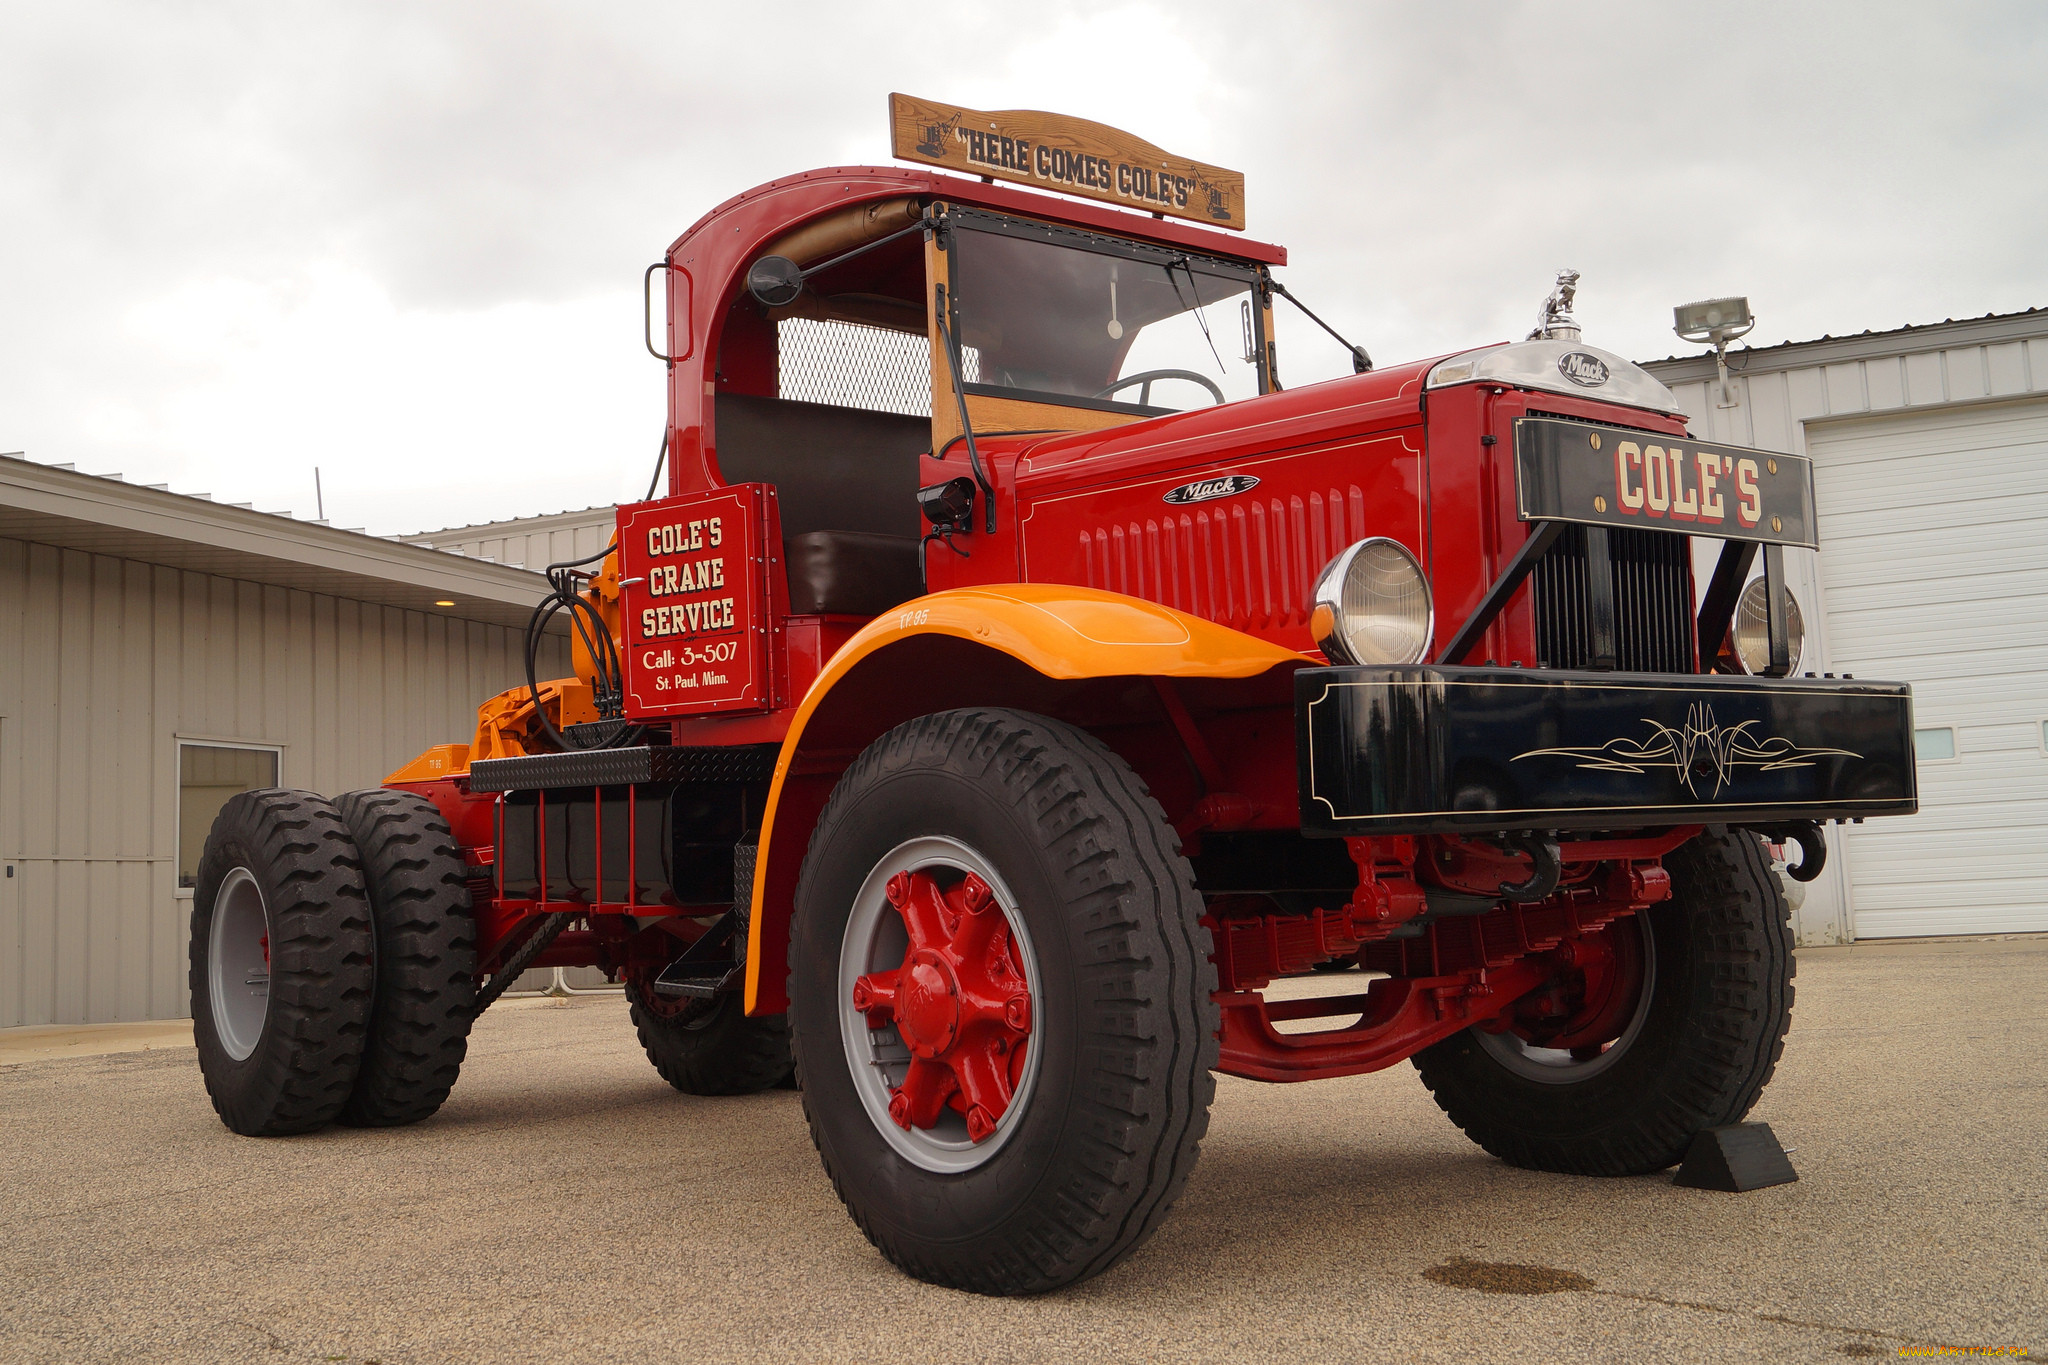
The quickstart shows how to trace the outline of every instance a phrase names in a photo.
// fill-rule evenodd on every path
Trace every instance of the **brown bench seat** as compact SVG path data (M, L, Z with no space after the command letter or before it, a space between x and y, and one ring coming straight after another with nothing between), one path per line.
M924 593L916 538L869 532L825 530L787 537L783 542L792 615L836 614L873 617Z
M874 616L924 593L917 543L923 527L916 503L919 455L930 448L929 419L733 393L720 393L716 399L717 463L726 483L761 482L776 485L792 614Z

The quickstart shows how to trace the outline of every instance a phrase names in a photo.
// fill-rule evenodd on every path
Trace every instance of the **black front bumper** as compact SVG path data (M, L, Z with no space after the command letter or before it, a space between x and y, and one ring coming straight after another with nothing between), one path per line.
M1296 674L1298 768L1303 832L1326 835L1551 829L1629 829L1692 823L1759 824L1911 814L1917 810L1910 687L1896 683L1434 666L1307 668Z

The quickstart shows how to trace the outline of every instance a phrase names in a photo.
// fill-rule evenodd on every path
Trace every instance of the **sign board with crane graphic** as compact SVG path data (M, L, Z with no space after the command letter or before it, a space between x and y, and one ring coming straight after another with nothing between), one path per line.
M890 97L893 156L1104 201L1131 208L1242 231L1245 227L1243 174L1172 155L1121 130L1086 120L1036 110L978 111L894 93Z

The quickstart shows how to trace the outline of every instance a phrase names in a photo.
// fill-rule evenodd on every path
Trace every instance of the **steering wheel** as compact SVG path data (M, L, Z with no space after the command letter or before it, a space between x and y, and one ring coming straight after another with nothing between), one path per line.
M1221 406L1226 400L1219 386L1202 374L1184 369L1158 369L1138 373L1124 377L1092 395L1095 399L1104 399L1121 390L1137 384L1142 384L1139 400L1140 406L1149 406L1150 388L1155 381L1170 379L1181 379L1200 385L1212 395L1215 403Z

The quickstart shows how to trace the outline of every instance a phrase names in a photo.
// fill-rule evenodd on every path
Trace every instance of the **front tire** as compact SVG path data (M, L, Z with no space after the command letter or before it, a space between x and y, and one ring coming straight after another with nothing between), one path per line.
M807 1120L828 1173L858 1227L900 1269L935 1284L989 1294L1036 1294L1104 1271L1147 1238L1185 1184L1207 1126L1219 1025L1201 904L1173 830L1132 769L1092 737L1067 725L1013 711L975 709L921 717L876 740L844 774L816 827L800 878L791 946L791 1022Z
M330 803L313 793L268 789L235 794L214 821L199 863L193 900L189 984L198 1059L206 1089L219 1116L232 1131L249 1136L279 1136L315 1130L332 1121L348 1100L358 1073L372 1001L372 928L362 868L350 833Z
M1650 1173L1678 1163L1698 1131L1739 1121L1755 1103L1782 1052L1793 999L1793 957L1788 911L1760 839L1745 830L1709 829L1665 858L1672 882L1672 899L1609 926L1604 932L1641 961L1644 995L1613 1003L1605 1044L1551 1049L1518 1036L1514 1026L1494 1035L1470 1028L1416 1055L1414 1062L1439 1105L1480 1147L1515 1166L1561 1173L1610 1176Z

